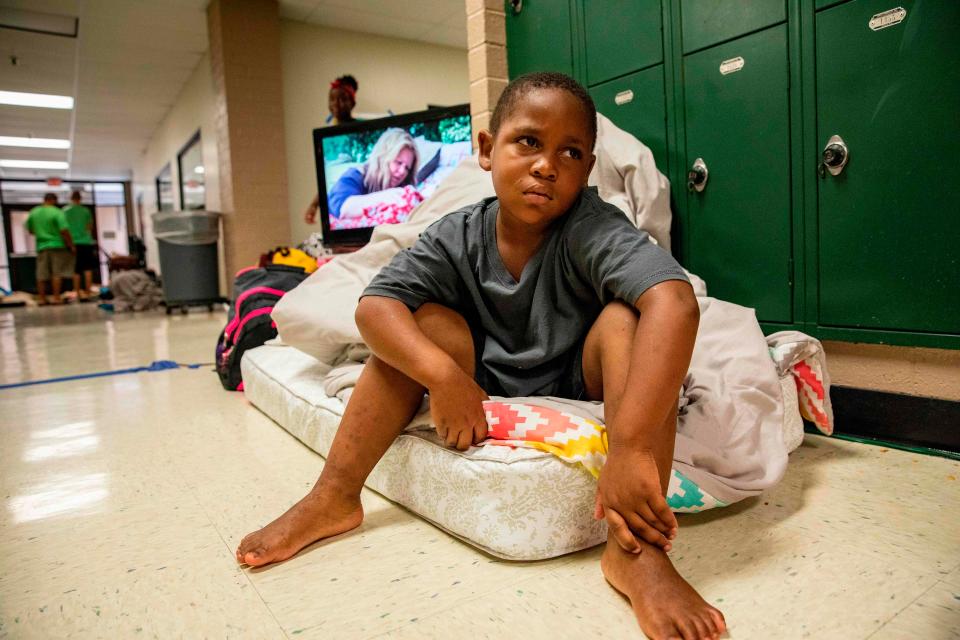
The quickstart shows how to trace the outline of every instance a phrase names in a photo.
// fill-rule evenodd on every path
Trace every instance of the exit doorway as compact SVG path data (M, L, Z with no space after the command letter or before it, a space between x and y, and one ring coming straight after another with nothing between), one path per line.
M129 251L127 220L129 216L127 200L128 184L123 182L65 181L59 185L51 186L44 181L5 179L0 181L0 201L3 232L0 236L0 287L7 291L36 292L36 240L26 230L24 225L31 209L43 203L44 193L55 193L58 197L58 206L63 207L70 203L70 196L75 190L81 194L81 204L89 208L93 214L93 236L98 249L99 268L94 274L94 283L101 284L109 281L109 259L111 255L127 255ZM62 286L64 291L72 290L72 283L66 278Z

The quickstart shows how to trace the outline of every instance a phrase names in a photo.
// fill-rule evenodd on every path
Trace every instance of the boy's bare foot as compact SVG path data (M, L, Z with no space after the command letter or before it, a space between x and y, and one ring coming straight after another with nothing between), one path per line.
M650 639L714 640L726 631L726 626L722 613L705 602L700 596L676 571L666 554L658 548L641 541L643 552L639 554L626 553L614 540L610 538L601 559L601 566L605 577L610 584L629 599L642 630Z
M261 529L244 537L236 552L237 561L252 566L260 566L288 559L305 547L321 539L343 533L359 526L363 519L363 512L359 497L353 500L331 497L332 492L319 490L315 488L280 517Z

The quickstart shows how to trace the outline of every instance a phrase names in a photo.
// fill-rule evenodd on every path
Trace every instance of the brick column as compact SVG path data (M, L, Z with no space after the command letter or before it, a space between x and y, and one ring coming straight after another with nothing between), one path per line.
M210 56L216 106L216 131L218 147L221 202L227 279L232 285L232 275L242 267L254 264L260 254L268 249L289 243L289 224L280 46L280 23L277 0L212 0L207 9Z
M505 17L502 0L466 0L468 44L468 63L470 86L470 102L472 118L473 142L475 149L478 130L488 128L492 111L500 95L508 82L508 74L506 52Z

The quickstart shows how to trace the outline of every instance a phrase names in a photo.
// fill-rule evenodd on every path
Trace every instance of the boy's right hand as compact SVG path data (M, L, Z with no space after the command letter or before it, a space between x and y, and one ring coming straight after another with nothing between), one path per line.
M438 433L447 446L463 451L485 439L487 435L487 427L486 418L482 403L490 398L477 383L461 369L458 369L440 383L429 389L431 417Z
M633 553L640 553L642 549L638 539L660 547L665 551L670 551L677 532L677 520L662 493L658 466L653 454L650 450L611 445L606 462L599 478L594 517L598 519L606 518L611 534L624 550Z

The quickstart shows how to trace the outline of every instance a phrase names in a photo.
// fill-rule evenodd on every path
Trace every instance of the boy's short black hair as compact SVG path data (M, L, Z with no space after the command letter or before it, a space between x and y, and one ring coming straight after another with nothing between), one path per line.
M48 192L44 194L43 198L44 202L51 201L57 202L58 198L57 194L50 192Z
M508 117L515 107L518 101L528 92L535 89L557 89L567 91L580 101L589 122L589 129L591 137L591 150L595 144L597 135L596 114L596 107L588 92L576 80L565 74L554 72L535 72L519 76L509 83L500 96L492 114L490 122L490 130L495 136L504 119Z

